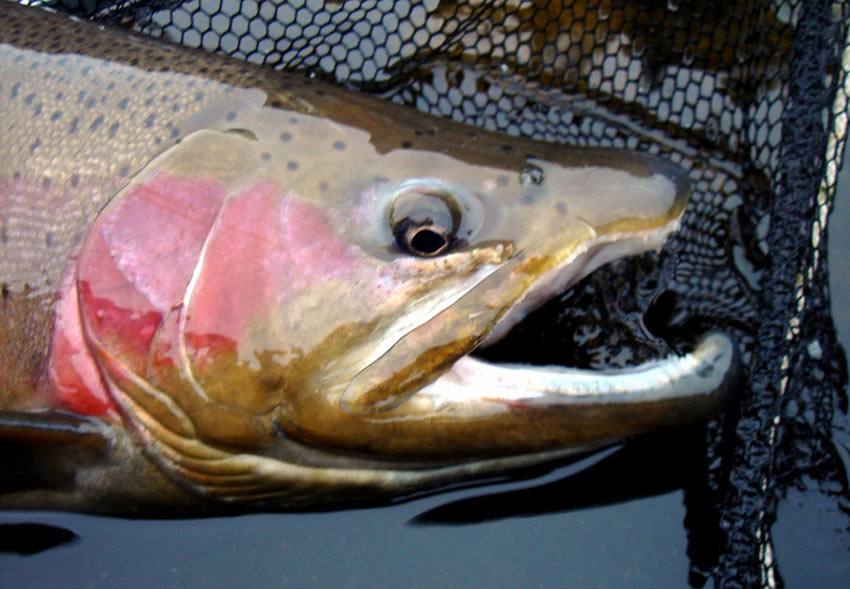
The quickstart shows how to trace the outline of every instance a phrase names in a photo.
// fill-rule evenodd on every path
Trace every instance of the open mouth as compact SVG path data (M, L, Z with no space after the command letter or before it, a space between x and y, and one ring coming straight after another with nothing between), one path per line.
M629 254L659 248L679 223L673 222L663 230L622 239L614 239L578 256L572 262L544 277L495 327L479 348L456 362L449 372L418 393L437 407L496 404L509 409L568 407L580 405L603 407L662 403L681 406L675 412L699 418L689 405L702 407L706 402L715 407L725 399L739 377L740 362L735 344L727 334L711 332L698 336L692 350L682 355L672 354L616 368L598 369L565 367L562 361L546 362L553 352L541 350L539 342L529 347L528 337L514 335L517 331L565 329L561 326L531 317L532 328L525 327L526 316L547 304L601 266ZM534 355L534 349L545 359L534 358L528 363L516 361L517 352L526 358ZM552 322L551 309L547 315Z

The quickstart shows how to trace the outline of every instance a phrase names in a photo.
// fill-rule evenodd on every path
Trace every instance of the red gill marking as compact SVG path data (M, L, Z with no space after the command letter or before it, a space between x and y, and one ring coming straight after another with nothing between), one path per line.
M131 189L98 217L85 241L78 261L71 260L63 278L47 366L48 387L58 406L83 414L94 415L114 414L116 408L106 389L90 346L104 346L138 375L145 376L149 348L166 312L181 300L200 251L226 195L226 187L209 181L178 178L160 173ZM80 312L85 313L92 334L84 333Z

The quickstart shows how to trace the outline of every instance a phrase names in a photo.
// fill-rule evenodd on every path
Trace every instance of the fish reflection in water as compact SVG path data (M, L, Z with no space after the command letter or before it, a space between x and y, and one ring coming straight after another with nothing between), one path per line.
M677 227L690 191L684 171L660 158L619 150L564 147L470 128L317 83L64 19L9 5L0 26L3 110L11 124L3 129L0 177L4 255L0 264L3 292L2 404L0 422L5 478L0 504L8 508L53 508L127 514L206 514L229 510L298 508L404 495L462 480L529 466L605 446L628 436L707 418L720 407L734 386L739 368L734 343L724 334L707 333L689 353L613 372L487 363L469 354L504 337L526 314L611 259L659 248Z

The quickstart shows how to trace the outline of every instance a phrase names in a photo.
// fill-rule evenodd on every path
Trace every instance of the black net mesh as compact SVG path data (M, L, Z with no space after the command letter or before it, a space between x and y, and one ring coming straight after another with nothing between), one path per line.
M832 326L826 266L826 222L844 146L848 96L846 52L850 5L824 0L693 1L663 0L324 0L189 0L106 1L60 0L58 7L84 17L117 23L185 44L280 68L302 71L443 116L508 133L579 145L609 145L661 154L689 170L695 193L681 228L662 253L614 264L537 313L524 327L538 344L490 351L517 359L517 348L528 350L526 360L593 366L624 364L655 356L715 325L736 335L746 355L748 388L708 429L705 454L707 481L686 490L690 527L691 585L701 586L711 577L717 586L776 586L782 583L770 540L779 498L792 486L814 489L849 514L846 366Z

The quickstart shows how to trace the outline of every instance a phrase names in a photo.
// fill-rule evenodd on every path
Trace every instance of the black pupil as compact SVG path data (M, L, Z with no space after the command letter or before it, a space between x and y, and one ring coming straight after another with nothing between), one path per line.
M445 237L436 231L426 228L419 228L416 232L410 239L410 246L413 251L428 255L436 253L446 246L447 242Z

